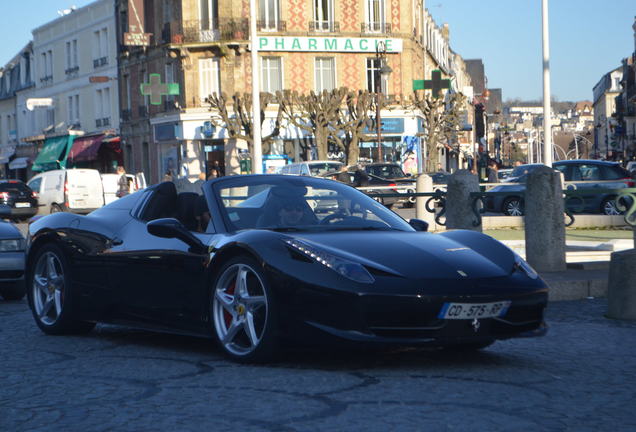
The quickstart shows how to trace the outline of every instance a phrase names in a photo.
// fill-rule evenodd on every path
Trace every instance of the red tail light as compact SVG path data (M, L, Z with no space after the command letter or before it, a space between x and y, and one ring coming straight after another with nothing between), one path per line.
M32 191L32 198L37 199L39 199L39 195L36 191Z
M8 200L9 198L9 193L7 192L2 192L1 191L0 196L3 200Z
M620 179L622 180L626 183L627 187L631 188L635 187L635 183L634 179L627 177L629 178Z
M64 186L64 197L65 205L68 209L69 206L68 197L68 183L69 182L65 181Z
M396 183L390 183L389 186L396 186Z

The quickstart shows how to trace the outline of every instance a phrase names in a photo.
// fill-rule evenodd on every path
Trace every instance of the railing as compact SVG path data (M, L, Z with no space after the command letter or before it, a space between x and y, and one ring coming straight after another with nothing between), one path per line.
M333 21L319 21L313 20L315 21L310 21L308 27L310 32L319 32L340 33L339 22Z
M131 117L131 110L129 109L125 109L121 110L121 120L124 121L130 121Z
M103 66L108 64L108 57L100 57L102 58L94 59L93 62L93 66L95 69Z
M52 75L48 75L41 78L40 79L40 83L41 81L42 85L48 85L52 84L53 78L53 76Z
M257 30L260 31L286 32L286 21L277 21L273 23L268 21L259 20L257 23Z
M66 79L77 77L79 72L79 66L75 66L65 69Z
M219 24L213 23L210 25L200 20L194 20L184 21L183 26L183 35L182 39L184 43L208 42L212 42L224 40L247 40L249 37L249 21L246 19L219 19Z
M366 23L361 23L361 33L371 33L388 34L392 34L392 28L391 23L380 23L376 22L374 23L370 23L364 22Z

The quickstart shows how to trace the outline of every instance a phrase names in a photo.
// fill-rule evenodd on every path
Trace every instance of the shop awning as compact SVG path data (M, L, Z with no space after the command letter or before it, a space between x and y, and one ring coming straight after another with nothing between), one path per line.
M9 169L13 170L16 169L21 169L26 168L28 163L29 159L28 157L20 157L15 159L9 163Z
M73 135L66 135L64 136L54 137L46 139L42 150L36 159L32 167L32 171L45 171L62 168L66 168L66 158L68 153L72 146L75 136Z
M9 162L10 157L14 155L15 153L15 147L13 146L4 146L0 148L0 164L5 164Z
M99 149L105 138L105 135L101 134L100 135L86 136L76 138L68 155L68 161L71 163L87 161L92 161L96 159Z

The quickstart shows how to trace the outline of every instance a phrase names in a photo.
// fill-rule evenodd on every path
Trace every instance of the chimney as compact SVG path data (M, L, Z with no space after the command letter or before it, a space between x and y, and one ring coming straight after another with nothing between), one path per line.
M449 27L448 23L444 23L443 26L442 30L442 34L445 40L449 43ZM636 22L635 25L636 27Z

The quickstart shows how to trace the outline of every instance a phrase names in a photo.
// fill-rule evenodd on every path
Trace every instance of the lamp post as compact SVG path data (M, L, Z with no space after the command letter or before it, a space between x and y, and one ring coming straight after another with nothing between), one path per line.
M376 44L376 59L375 78L376 106L376 127L378 147L378 162L382 162L383 157L382 152L382 144L381 129L382 125L381 120L381 98L383 97L382 86L382 79L388 77L392 70L386 63L386 47L384 42L381 41Z

